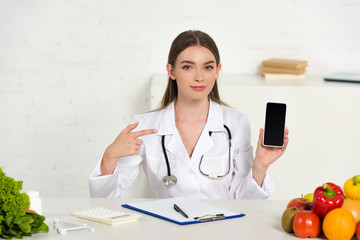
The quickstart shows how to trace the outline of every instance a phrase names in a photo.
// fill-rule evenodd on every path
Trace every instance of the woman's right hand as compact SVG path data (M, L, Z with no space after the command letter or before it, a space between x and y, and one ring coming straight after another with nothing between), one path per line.
M109 145L104 154L101 163L101 174L100 176L112 174L116 166L118 158L139 154L143 141L137 137L156 133L158 131L155 129L147 129L135 132L130 132L138 126L139 122L137 122L127 126L120 134L111 145Z

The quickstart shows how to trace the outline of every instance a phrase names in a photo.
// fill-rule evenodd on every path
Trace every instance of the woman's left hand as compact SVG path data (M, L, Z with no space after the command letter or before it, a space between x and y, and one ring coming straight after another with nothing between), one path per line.
M257 183L261 186L266 173L268 167L279 158L282 156L286 149L289 141L288 135L290 131L286 128L284 136L284 146L282 147L269 147L263 146L262 141L264 135L264 131L261 127L260 131L255 157L252 169L253 173L253 177Z

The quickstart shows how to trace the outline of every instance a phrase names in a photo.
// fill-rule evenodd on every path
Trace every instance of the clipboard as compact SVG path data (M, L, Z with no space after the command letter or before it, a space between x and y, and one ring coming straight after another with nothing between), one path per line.
M149 201L135 203L129 204L122 204L123 207L143 213L168 221L178 224L183 225L201 223L228 219L237 218L245 216L245 214L227 210L226 209L217 207L194 200L185 198L170 198L168 199L164 199ZM178 205L188 216L188 219L174 209L173 206L174 204Z

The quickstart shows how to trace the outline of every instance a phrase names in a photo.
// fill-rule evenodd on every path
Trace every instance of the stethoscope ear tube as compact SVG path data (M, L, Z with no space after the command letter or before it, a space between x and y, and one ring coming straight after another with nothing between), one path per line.
M162 147L165 158L167 169L167 175L163 177L163 182L165 186L170 186L168 187L175 186L177 182L177 180L176 176L172 175L171 174L170 166L168 158L166 153L165 144L165 135L163 135L162 138Z
M230 171L231 159L231 133L228 127L225 124L223 125L226 130L228 134L229 145L228 162L228 168L226 173L222 175L215 175L204 173L201 168L201 166L204 154L203 156L202 154L199 164L199 170L201 174L208 177L212 179L215 179L224 177L228 175ZM209 133L209 134L211 138L212 133L211 130Z
M170 166L168 158L165 147L165 135L163 135L162 138L162 148L165 158L167 169L167 176L171 176Z
M223 125L226 130L227 130L229 140L230 142L232 138L231 133L229 128L228 128L225 124Z

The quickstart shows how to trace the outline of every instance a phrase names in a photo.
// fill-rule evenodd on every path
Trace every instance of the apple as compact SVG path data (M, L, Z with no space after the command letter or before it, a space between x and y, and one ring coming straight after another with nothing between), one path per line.
M300 212L300 209L294 207L290 207L285 210L282 216L282 227L285 232L292 233L293 231L293 220L295 215L299 212Z
M313 201L313 197L314 193L308 193L310 194L306 194L304 197L304 198L308 198L309 199L312 201Z
M312 200L311 200L307 198L302 197L298 197L293 199L288 203L287 208L294 207L295 207L301 210L311 210L312 208Z

